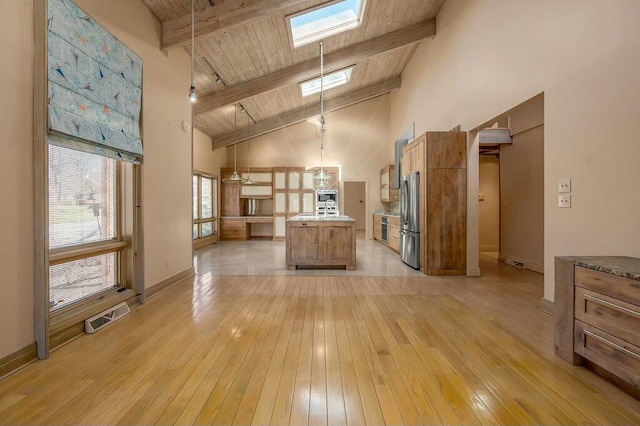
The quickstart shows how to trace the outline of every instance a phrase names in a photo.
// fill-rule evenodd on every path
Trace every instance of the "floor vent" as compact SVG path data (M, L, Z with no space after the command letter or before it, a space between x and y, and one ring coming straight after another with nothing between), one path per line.
M85 329L86 333L94 333L109 324L121 318L130 312L129 306L124 302L119 304L92 317L86 320L85 321Z

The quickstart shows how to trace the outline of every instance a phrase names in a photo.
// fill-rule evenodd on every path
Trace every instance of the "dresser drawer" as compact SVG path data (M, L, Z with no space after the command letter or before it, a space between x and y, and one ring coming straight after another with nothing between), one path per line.
M581 287L634 304L640 305L640 281L631 279L607 273L576 266L575 269L575 285Z
M640 388L640 376L637 375L640 370L640 347L633 345L596 328L575 319L574 338L574 348L575 352L626 381L632 384L635 388Z
M614 298L579 287L575 287L575 318L581 321L618 337L623 340L640 347L640 306L628 303L619 299Z

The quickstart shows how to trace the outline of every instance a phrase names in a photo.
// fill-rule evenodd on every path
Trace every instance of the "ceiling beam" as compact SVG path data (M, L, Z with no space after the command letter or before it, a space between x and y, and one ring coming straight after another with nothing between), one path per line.
M242 1L226 1L200 11L195 11L194 22L194 40L202 40L214 32L223 30L236 25L245 24L264 17L309 1L310 0L246 0ZM164 50L186 45L191 42L191 13L162 23L162 46Z
M215 149L241 142L250 138L256 137L306 120L319 114L319 105L315 104L307 107L287 112L266 120L260 121L246 129L240 129L232 131L218 137L213 138L213 149ZM399 76L374 84L366 86L333 98L329 99L324 102L324 110L328 112L349 106L387 93L396 88L400 87L401 79Z
M195 106L195 114L199 114L244 100L265 92L300 82L315 77L319 75L319 59L315 58L281 70L199 97L198 102ZM378 54L410 44L435 35L436 31L436 20L431 19L348 47L325 54L324 59L325 72L329 72L358 63Z

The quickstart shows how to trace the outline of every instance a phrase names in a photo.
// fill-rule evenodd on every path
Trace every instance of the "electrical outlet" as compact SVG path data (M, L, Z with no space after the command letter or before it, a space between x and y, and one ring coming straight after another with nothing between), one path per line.
M570 208L571 206L571 195L569 194L567 195L559 195L558 198L558 207L563 208Z
M166 269L170 268L170 259L165 259L165 268L168 268Z
M562 179L560 180L559 181L558 192L563 193L567 193L571 192L571 179Z

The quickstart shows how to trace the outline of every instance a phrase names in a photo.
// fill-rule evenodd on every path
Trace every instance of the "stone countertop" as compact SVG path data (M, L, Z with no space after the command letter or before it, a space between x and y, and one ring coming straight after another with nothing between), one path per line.
M373 214L382 215L380 216L395 217L400 217L400 213L382 212L376 212Z
M287 222L291 221L296 222L322 221L341 222L355 222L355 219L348 216L342 215L315 215L317 216L311 215L300 215L287 219Z
M585 268L607 273L635 280L640 280L640 259L626 256L564 256L561 258L575 261L575 266L580 266Z

